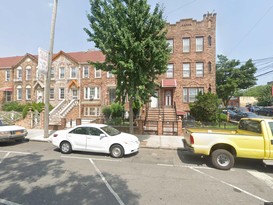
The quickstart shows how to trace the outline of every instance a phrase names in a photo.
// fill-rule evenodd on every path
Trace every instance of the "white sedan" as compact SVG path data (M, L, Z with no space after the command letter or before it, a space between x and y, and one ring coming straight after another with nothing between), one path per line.
M28 134L27 130L23 127L15 125L9 125L5 126L0 126L0 142L13 141L11 140L19 141L23 141L27 135Z
M138 152L139 147L140 143L137 137L133 135L121 132L110 126L102 124L86 124L82 125L79 125L69 129L65 130L56 131L52 136L52 144L60 149L62 153L67 154L72 152L73 150L78 151L87 151L101 153L110 153L113 158L119 158L125 155L133 153Z

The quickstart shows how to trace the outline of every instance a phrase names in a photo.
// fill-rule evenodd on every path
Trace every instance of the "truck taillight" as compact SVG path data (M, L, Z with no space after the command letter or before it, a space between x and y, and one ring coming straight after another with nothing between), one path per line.
M192 135L190 135L190 143L193 144L194 144L194 139Z

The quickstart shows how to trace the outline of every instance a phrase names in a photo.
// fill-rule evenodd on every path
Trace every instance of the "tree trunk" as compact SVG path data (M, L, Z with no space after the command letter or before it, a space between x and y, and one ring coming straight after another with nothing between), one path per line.
M130 128L129 131L132 135L133 133L133 100L134 99L130 98L129 103L129 124Z

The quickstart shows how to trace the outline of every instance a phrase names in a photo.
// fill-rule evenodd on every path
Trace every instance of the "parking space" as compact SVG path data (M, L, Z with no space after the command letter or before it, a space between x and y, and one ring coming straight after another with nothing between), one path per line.
M108 155L77 152L67 155L62 154L48 143L24 143L0 148L0 203L5 205L32 204L118 204L196 204L215 204L262 204L267 201L273 201L271 182L273 172L269 169L261 170L247 162L240 167L236 167L230 171L220 171L206 165L207 161L201 157L188 155L182 151L154 149L141 149L139 153L119 159L113 159Z

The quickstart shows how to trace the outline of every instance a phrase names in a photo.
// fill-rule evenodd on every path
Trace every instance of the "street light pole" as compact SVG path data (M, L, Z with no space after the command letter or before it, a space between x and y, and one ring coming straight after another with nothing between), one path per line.
M48 66L45 78L45 101L44 99L45 104L44 123L44 138L48 138L49 136L49 132L48 134L49 128L49 96L50 88L51 70L52 61L53 51L54 41L55 25L57 12L57 8L58 0L54 0L53 10L51 24L50 41L50 45L48 59Z

